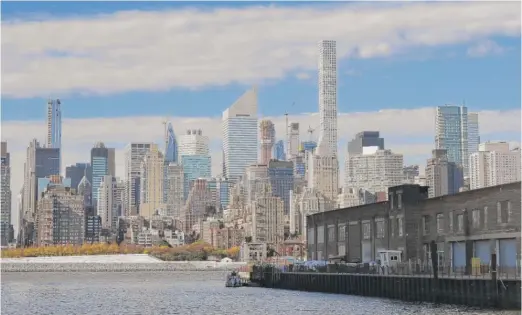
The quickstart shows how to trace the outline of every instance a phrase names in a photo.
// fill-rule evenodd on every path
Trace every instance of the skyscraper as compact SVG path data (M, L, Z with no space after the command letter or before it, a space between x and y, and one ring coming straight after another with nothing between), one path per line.
M376 147L380 150L385 150L384 139L385 138L381 138L379 131L364 131L357 133L353 140L348 142L348 154L362 154L365 147Z
M509 144L505 142L487 142L479 144L479 151L474 153L470 154L470 189L477 189L492 186L516 182L521 180L521 155L519 149L513 150L509 150Z
M0 242L2 246L8 245L6 244L11 241L11 237L10 232L12 227L11 216L11 179L10 158L10 154L7 150L7 142L1 142L1 146L0 157L1 161L0 182L0 210L1 214L0 217Z
M166 165L167 164L171 162L177 163L178 161L178 145L176 137L172 125L169 121L166 132L165 147L165 152L164 157Z
M47 148L41 147L39 142L34 138L30 143L27 149L27 155L24 167L24 184L22 200L22 209L18 237L21 245L31 245L35 241L34 226L37 207L37 201L39 197L38 190L38 179L54 175L58 175L60 170L60 148Z
M209 155L209 138L203 135L202 129L194 129L192 130L187 130L186 134L179 136L178 157L181 160L181 156L188 155Z
M291 122L287 127L287 133L288 137L287 142L286 149L287 160L291 160L293 159L298 155L299 151L299 147L300 143L299 138L299 123Z
M324 40L319 43L319 59L318 63L319 89L319 115L320 121L318 145L313 155L309 155L308 168L308 188L315 189L320 193L328 200L329 208L335 207L338 195L339 179L339 164L337 158L337 73L336 50L336 42L331 40Z
M142 162L145 156L155 144L151 143L130 143L125 149L126 189L126 197L127 203L125 206L125 214L126 216L139 214L140 194L141 161Z
M275 140L275 130L273 122L269 120L262 120L260 123L260 140L261 144L260 157L260 164L268 164L272 157L273 148Z
M285 151L284 142L283 140L278 140L280 141L277 141L274 147L274 158L277 160L283 161L286 160L286 155Z
M337 73L336 50L336 41L330 40L324 40L319 42L318 83L319 81L319 107L320 131L318 145L318 155L323 156L337 156Z
M183 155L181 158L181 163L183 168L184 178L184 200L186 200L191 190L192 185L195 180L200 178L207 179L211 177L211 157L208 155Z
M62 123L61 119L62 115L61 110L61 101L58 99L54 100L49 98L47 105L47 144L46 142L48 148L61 148L61 131Z
M92 180L91 182L92 192L91 196L93 206L97 206L98 190L102 181L104 177L108 175L115 176L111 169L115 169L114 148L106 148L103 142L98 142L91 150L91 176Z
M446 105L436 107L435 138L435 149L444 149L447 153L447 160L463 167L464 171L464 176L467 176L469 152L468 141L468 112L466 106L456 106Z
M140 215L144 217L151 217L156 211L165 210L165 206L163 202L163 196L164 190L163 186L164 180L164 156L158 149L157 145L153 145L148 153L146 153L141 164L140 181L141 179L140 188Z
M223 144L226 178L235 181L244 173L246 167L257 163L258 147L258 126L257 111L258 107L257 90L255 87L244 93L233 105L223 112Z
M436 149L432 151L432 158L428 159L425 171L426 181L426 185L429 186L428 194L429 198L437 197L445 195L457 194L464 183L462 166L454 162L449 161L446 149Z
M89 182L90 184L92 181L92 171L90 163L75 163L77 164L67 166L65 170L65 177L71 179L71 187L75 189L77 188L84 175L86 175Z
M290 191L294 189L294 167L293 162L289 161L270 161L268 165L268 175L273 196L278 197L284 202L284 214L288 214L290 208L289 204L290 200Z
M479 114L477 113L468 113L468 154L471 155L471 154L479 151L480 138L479 129Z

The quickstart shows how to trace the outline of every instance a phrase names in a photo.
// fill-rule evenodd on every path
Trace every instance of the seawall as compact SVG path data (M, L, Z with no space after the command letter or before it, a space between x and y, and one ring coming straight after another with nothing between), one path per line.
M367 296L396 299L407 301L428 302L451 304L457 304L477 307L521 310L521 280L514 280L492 281L491 279L443 278L436 279L428 277L405 276L407 277L394 276L351 274L311 273L293 272L270 272L265 274L258 280L265 287L283 289Z

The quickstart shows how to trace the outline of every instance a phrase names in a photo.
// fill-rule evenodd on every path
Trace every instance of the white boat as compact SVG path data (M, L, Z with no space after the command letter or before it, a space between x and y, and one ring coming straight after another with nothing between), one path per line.
M226 283L226 287L240 287L242 286L242 282L240 277L235 271L228 275L227 274Z

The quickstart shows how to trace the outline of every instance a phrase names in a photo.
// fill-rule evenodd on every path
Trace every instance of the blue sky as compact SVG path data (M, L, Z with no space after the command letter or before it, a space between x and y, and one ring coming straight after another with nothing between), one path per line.
M502 47L502 53L493 53L478 57L471 57L466 53L474 41L431 47L417 47L393 55L370 58L340 59L339 64L339 112L364 112L395 108L408 109L452 103L460 103L464 100L471 110L495 109L499 110L518 109L520 105L520 37L495 34L487 39ZM81 118L138 116L184 116L188 117L217 116L248 88L247 84L236 84L221 86L204 86L194 90L174 85L163 91L141 91L132 89L101 95L74 92L44 93L36 97L10 97L2 94L2 120L45 120L45 100L47 96L58 97L63 101L64 118ZM200 3L81 2L2 2L2 22L16 20L52 20L57 19L91 17L101 14L110 14L121 11L147 11L151 12L189 8L212 10L218 7L242 8L268 4L230 2L225 4L208 2ZM290 73L278 80L264 80L259 87L259 111L266 116L280 115L287 111L294 114L317 111L317 97L316 74L311 70L307 79L300 79ZM297 7L310 6L310 3L278 3L277 6ZM49 74L49 81L55 75L65 75L57 68L57 74Z

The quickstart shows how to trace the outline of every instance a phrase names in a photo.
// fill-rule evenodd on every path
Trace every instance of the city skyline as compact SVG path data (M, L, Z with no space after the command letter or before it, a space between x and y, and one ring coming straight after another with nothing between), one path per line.
M404 156L405 164L420 164L422 169L434 146L435 106L447 104L460 105L465 101L469 111L479 113L481 142L489 140L505 140L517 145L520 141L520 48L518 44L520 24L510 7L483 3L466 5L466 9L476 13L487 12L491 22L479 25L480 30L465 39L437 31L433 21L419 19L417 27L429 37L422 39L413 27L398 22L400 16L413 13L433 4L410 4L398 6L368 5L373 11L362 6L360 15L387 14L393 22L372 32L348 27L335 32L329 27L305 36L306 29L294 34L285 34L288 43L279 38L269 39L260 39L249 48L268 56L264 62L248 59L240 52L239 56L225 55L215 49L216 67L214 77L199 67L206 65L192 58L186 60L192 70L181 69L177 72L196 71L200 76L187 76L181 82L179 76L166 73L160 85L158 67L150 60L162 57L153 53L144 61L143 70L150 74L150 80L144 82L143 77L128 72L124 81L108 77L99 68L105 61L88 72L93 57L100 53L99 48L124 53L127 38L122 39L121 47L106 46L112 33L101 39L98 47L88 44L91 33L86 34L85 43L57 43L52 47L44 40L29 44L20 39L26 31L40 31L38 38L46 39L46 31L58 26L63 35L74 35L75 30L68 27L81 6L68 4L48 15L50 8L43 5L30 9L24 5L2 4L5 47L4 53L13 63L3 74L14 79L3 86L2 103L2 140L8 142L12 163L11 167L13 200L21 187L26 148L33 137L44 143L46 133L45 102L49 95L62 101L62 172L67 165L89 161L89 151L98 140L116 150L116 177L125 178L124 147L131 142L154 142L163 150L165 115L170 122L177 137L189 129L199 128L209 137L213 176L222 172L222 154L221 148L222 131L220 114L255 84L259 94L258 119L270 119L275 125L276 141L285 138L285 113L289 112L288 121L300 123L300 140L309 140L308 127L317 129L319 125L316 68L316 47L318 39L335 39L338 46L338 159L343 164L347 143L357 132L377 129L386 140L387 148ZM283 14L295 9L307 19L310 12L320 15L311 21L318 27L325 24L325 20L353 15L353 5L278 5L267 7L258 7L243 4L230 6L215 13L216 20L227 18L227 14L242 11L263 15L267 9ZM119 12L132 9L128 4L102 9L98 4L84 15L80 23L91 23L94 29L108 20L94 16L103 13L113 14L114 24L148 18L137 2L134 14ZM44 79L23 64L26 53L44 66L63 67L68 59L87 79L75 78L68 69L58 81ZM179 14L194 14L194 24L204 26L203 35L209 35L208 25L200 21L209 16L207 11L197 10L179 12L184 8L174 5L161 14L153 4L148 10L150 15L163 14L165 18ZM448 27L458 29L464 23L480 23L471 13ZM461 4L436 4L451 17ZM182 58L179 52L173 52L175 56L164 61L167 69L179 67L175 58ZM165 28L173 28L173 37L190 30L164 24ZM144 51L134 46L129 52L129 59L135 58ZM171 46L173 38L161 35L158 43ZM47 21L37 30L29 21L34 19ZM261 22L243 21L245 29L259 26ZM239 58L242 62L231 66L226 60ZM112 60L110 54L104 54L102 60ZM219 9L220 5L210 5L210 11ZM297 25L298 20L290 20L288 26ZM318 141L318 133L312 135L312 140ZM118 65L115 74L123 75ZM89 75L97 76L97 80L89 80ZM344 178L342 166L339 180ZM224 81L216 82L215 75ZM231 47L239 44L241 37ZM122 63L130 61L124 57Z

